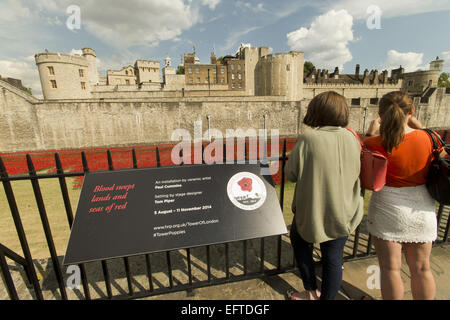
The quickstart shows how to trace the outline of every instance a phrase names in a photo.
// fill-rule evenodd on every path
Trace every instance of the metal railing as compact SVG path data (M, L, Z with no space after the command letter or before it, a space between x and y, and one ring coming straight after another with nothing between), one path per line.
M52 269L55 275L61 299L68 299L62 270L62 266L57 254L40 187L39 181L43 179L57 178L64 204L68 226L71 227L74 219L66 181L68 177L83 176L90 171L85 152L81 152L82 172L64 172L59 154L54 153L56 173L37 174L30 155L26 155L28 170L28 175L9 176L5 168L4 162L0 156L0 180L3 186L23 253L23 257L4 246L0 243L0 262L1 272L9 297L14 300L19 299L6 259L9 258L24 268L27 280L34 293L33 299L44 300L43 292L39 282L13 190L11 186L11 181L27 180L31 182L39 214L49 251L52 264ZM145 254L145 264L148 287L136 292L133 287L134 276L131 271L129 257L122 258L126 276L128 290L126 294L113 295L111 284L112 280L107 259L100 262L108 300L109 299L138 298L172 292L185 290L267 276L293 271L296 267L293 251L285 253L282 249L283 237L288 237L280 235L275 237L275 260L271 269L265 266L265 258L268 249L266 245L267 238L259 238L254 240L259 242L259 268L255 271L249 271L248 260L248 240L239 241L242 245L242 256L237 258L242 261L242 274L236 275L230 273L230 248L231 242L218 244L224 248L225 262L225 271L223 277L213 277L211 270L211 246L202 246L206 252L206 280L194 281L192 267L191 248L183 249L186 255L186 271L188 278L188 282L174 285L171 250L164 253L167 267L168 285L155 288L151 262L153 254ZM375 253L372 247L372 237L366 233L361 232L361 224L347 242L347 250L344 254L343 261L349 261L373 256ZM281 156L267 158L271 161L280 161L281 177L279 199L282 212L284 207L285 191L285 182L284 167L288 159L286 139L283 139ZM437 212L438 225L441 230L436 243L447 243L450 223L448 208L440 205ZM87 274L85 264L79 264L84 299L91 299L90 285ZM114 170L113 162L110 150L107 150L108 170ZM135 148L131 152L133 169L138 168ZM161 168L160 153L156 147L156 166ZM282 265L282 257L287 254L292 262L286 265ZM245 160L249 162L246 141L245 146ZM224 144L223 153L225 163L227 150Z

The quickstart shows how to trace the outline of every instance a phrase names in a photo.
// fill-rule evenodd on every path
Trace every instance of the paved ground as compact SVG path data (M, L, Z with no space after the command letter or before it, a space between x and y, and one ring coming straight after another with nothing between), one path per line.
M169 299L176 300L189 299L193 300L210 299L216 299L227 300L231 299L248 300L259 299L264 300L285 299L285 294L288 289L302 290L301 282L297 271L278 275L200 288L189 291L182 291L149 297L144 299ZM372 287L377 285L370 277L374 275L372 268L378 265L377 258L373 257L344 263L343 284L338 296L339 300L358 299L367 294L375 299L381 299L380 290ZM438 245L433 248L431 263L437 286L436 299L450 300L450 245ZM45 299L61 299L49 260L39 260L35 262L40 277ZM103 278L99 262L86 265L92 298L104 298L106 294ZM113 295L127 294L127 283L121 258L108 262L112 280ZM134 277L133 282L133 287L136 292L150 288L146 277L145 260L141 257L130 258L131 269ZM152 259L153 284L155 288L168 286L167 268L164 254L156 254ZM207 279L203 249L192 250L192 271L195 282ZM9 261L20 299L32 299L33 292L23 279L23 274L20 267ZM172 257L174 284L187 283L188 277L184 269L185 255L172 252ZM249 242L248 251L248 263L249 271L258 270L259 264L256 256L259 248L257 242ZM405 262L401 271L405 286L405 299L411 299L409 271ZM224 273L220 266L224 262L214 258L211 268L213 277L222 278ZM230 260L230 271L232 275L239 276L242 272L241 259ZM82 291L67 289L69 299L83 299ZM211 247L211 257L220 257L224 255L221 247ZM274 264L273 257L267 256L265 265L266 269L273 269ZM0 282L0 299L9 299L2 282ZM289 265L293 257L287 253L282 260L282 265ZM230 247L230 256L242 249L239 244ZM289 243L285 245L283 240L283 250L287 250ZM271 243L266 243L266 249L270 249ZM316 273L320 276L320 265ZM66 282L69 275L65 275Z
M218 299L222 300L235 299L242 299L246 300L257 299L266 300L281 299L285 299L285 294L288 289L302 290L303 288L297 272L268 277L264 279L255 279L235 283L197 289L190 293L184 291L180 292L151 297L146 299L173 299L177 300L184 299ZM349 300L360 299L363 295L367 295L375 299L381 299L381 290L374 288L372 289L368 288L368 279L373 273L367 273L368 268L373 265L378 266L377 257L348 262L344 263L343 282L337 300ZM432 270L437 286L436 299L443 300L450 300L450 245L434 246L431 260ZM410 288L410 274L405 260L402 269L402 276L405 287L405 299L412 299ZM320 274L320 267L318 267L318 274Z

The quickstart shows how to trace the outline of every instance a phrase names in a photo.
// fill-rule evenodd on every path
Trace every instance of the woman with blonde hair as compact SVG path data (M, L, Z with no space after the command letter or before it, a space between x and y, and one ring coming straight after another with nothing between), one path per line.
M372 194L368 211L368 231L374 238L374 243L379 262L381 274L381 290L383 299L404 299L404 290L401 274L402 249L411 274L411 287L413 299L435 299L435 283L430 266L430 258L432 243L437 238L437 225L434 200L429 194L425 185L428 172L433 157L431 140L428 134L423 130L418 130L422 125L413 117L414 109L411 98L405 93L398 91L388 93L381 98L379 104L379 115L381 120L379 124L380 135L367 138L364 142L368 149L380 152L388 158L388 167L385 187L381 190ZM371 126L372 131L377 131L376 124Z

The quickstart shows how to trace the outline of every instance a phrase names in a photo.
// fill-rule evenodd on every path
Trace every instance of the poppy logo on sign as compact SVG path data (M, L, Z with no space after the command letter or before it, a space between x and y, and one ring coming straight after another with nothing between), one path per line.
M255 210L261 207L264 203L266 199L267 195L266 187L263 181L256 175L252 173L248 172L241 172L232 176L229 181L227 185L227 193L230 200L235 206L241 209L248 211Z

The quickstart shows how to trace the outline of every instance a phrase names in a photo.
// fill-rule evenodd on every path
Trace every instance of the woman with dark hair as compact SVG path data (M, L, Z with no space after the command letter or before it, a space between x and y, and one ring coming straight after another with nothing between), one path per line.
M360 145L351 132L343 127L348 126L349 108L344 97L332 91L319 94L311 100L303 123L315 129L307 131L300 135L292 151L285 168L285 172L288 180L296 183L292 209L294 213L294 218L291 226L290 237L305 291L301 292L288 292L289 299L296 300L335 299L342 281L342 260L344 245L349 235L354 231L361 221L363 213L363 200L361 193L359 176L360 172ZM319 243L322 257L322 284L320 293L317 286L312 253L313 243Z
M368 211L368 230L374 238L374 243L379 261L381 281L381 290L383 299L403 299L404 295L403 283L401 277L401 266L402 248L411 274L411 287L413 299L434 299L435 293L435 283L430 267L430 258L432 243L437 238L437 224L435 210L435 202L429 194L425 186L427 174L433 157L431 139L425 131L420 130L421 124L413 117L414 109L411 98L405 93L399 91L388 93L381 98L379 104L379 136L367 138L364 142L368 149L380 152L388 158L388 165L385 188L372 194ZM377 131L377 125L373 125L370 131Z

